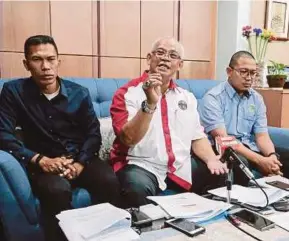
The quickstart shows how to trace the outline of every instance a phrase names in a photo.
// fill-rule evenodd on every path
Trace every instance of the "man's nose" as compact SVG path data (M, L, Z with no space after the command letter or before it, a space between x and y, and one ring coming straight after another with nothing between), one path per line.
M164 54L162 57L161 55L161 60L168 61L170 61L171 57L170 59L169 53Z
M50 69L50 65L48 61L44 60L42 63L42 70Z

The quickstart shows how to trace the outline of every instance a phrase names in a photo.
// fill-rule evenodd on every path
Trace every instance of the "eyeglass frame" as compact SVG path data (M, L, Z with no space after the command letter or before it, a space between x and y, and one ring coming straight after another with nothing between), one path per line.
M155 49L157 50L152 51L152 55L153 54L157 57L159 58L167 56L170 60L180 60L181 58L181 56L177 53L179 52L173 51L167 51L161 48L159 49ZM177 58L173 58L170 56L172 53L176 53ZM159 55L157 52L160 50L164 52L163 53L162 55Z
M240 69L235 69L234 67L230 66L229 66L231 69L236 71L242 78L246 78L250 76L250 78L254 79L255 78L256 78L258 74L257 69L255 73L254 72L254 77L251 73L252 71L247 70L249 69L243 69L246 70L246 74L247 72L246 76L243 76L243 74L241 74Z

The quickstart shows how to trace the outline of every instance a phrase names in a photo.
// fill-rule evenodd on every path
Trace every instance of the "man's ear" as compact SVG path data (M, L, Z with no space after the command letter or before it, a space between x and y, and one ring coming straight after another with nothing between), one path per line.
M23 64L26 70L29 71L30 71L27 60L25 58L23 61Z
M231 77L232 73L233 73L233 69L229 67L228 68L227 66L226 71L228 78Z
M183 68L184 62L182 59L179 64L179 70Z
M147 55L147 65L150 66L152 55L153 54L149 53Z

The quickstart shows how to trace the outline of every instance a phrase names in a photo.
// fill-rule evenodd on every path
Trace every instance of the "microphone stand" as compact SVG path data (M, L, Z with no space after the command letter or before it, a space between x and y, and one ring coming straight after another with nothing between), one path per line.
M233 181L233 168L234 160L231 156L227 156L226 154L225 159L226 163L227 161L227 167L229 171L228 171L226 180L227 194L227 203L231 204L231 193Z

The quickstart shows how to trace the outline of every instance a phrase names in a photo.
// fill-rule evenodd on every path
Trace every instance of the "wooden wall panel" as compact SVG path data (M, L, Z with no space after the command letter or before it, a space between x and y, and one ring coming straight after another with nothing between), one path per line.
M151 51L152 43L157 39L161 37L170 36L177 38L178 13L178 1L142 1L141 4L141 57L146 57L147 53ZM165 13L165 17L162 15Z
M216 2L210 1L181 1L180 12L180 40L183 44L185 49L185 59L190 60L210 60L215 56L211 56L212 46L214 42L212 44L212 31L215 31L217 23L216 24L216 19L212 19L214 11L216 11L215 6Z
M93 70L92 66L93 60L92 62L92 57L87 56L78 56L60 55L61 63L60 69L59 70L59 74L60 76L77 77L93 77Z
M51 1L51 24L52 36L54 37L59 49L59 53L72 54L92 55L92 1Z
M101 56L117 56L136 57L140 57L140 1L100 1L100 21L101 37L100 41L101 49Z
M92 76L97 78L98 76L99 78L99 72L98 68L99 62L99 58L97 57L92 57Z
M6 58L0 63L3 75L19 76L27 72L21 67L15 66L12 60L19 61L18 57L22 55L24 41L29 36L36 34L50 34L54 37L64 61L60 73L68 76L89 77L127 77L132 78L137 76L147 68L146 60L143 59L150 50L153 43L158 37L169 36L180 37L180 41L185 45L185 66L179 76L183 78L215 78L215 55L217 2L211 1L187 1L183 0L157 1L138 0L134 1L95 1L91 0L83 1L56 1L52 0L38 1L0 1L0 12L1 16L0 29L0 52ZM179 20L179 9L181 15Z
M101 57L101 76L99 77L116 78L135 78L139 76L140 74L140 59L126 58L117 58Z
M98 46L99 42L98 40L100 36L99 37L100 32L99 34L98 17L98 3L97 1L93 1L92 4L92 54L98 56L99 54L99 48Z
M31 76L29 75L31 74L27 71L23 65L22 61L24 58L24 54L22 53L9 53L1 52L0 55L1 73L1 77L6 78L18 78Z
M210 75L210 63L208 62L200 62L188 61L184 61L184 63L183 67L180 71L179 76L179 78L184 79L208 79Z
M2 20L2 26L3 24L2 31L0 32L3 43L0 45L1 49L0 50L13 51L23 51L24 41L29 37L33 35L40 34L50 34L49 19L49 1L33 1L29 2L23 1L6 1L2 2L2 13L1 11Z
M141 59L141 66L140 70L142 74L145 70L149 70L149 65L148 67L147 60L145 59Z

